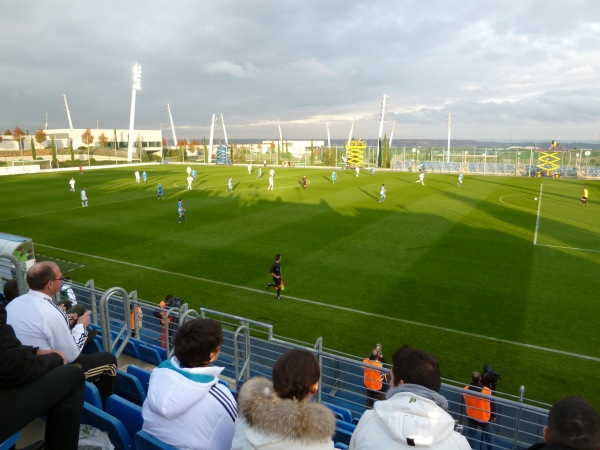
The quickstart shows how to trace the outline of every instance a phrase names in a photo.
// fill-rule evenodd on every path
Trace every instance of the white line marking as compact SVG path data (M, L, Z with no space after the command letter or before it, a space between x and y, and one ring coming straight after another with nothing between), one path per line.
M562 249L573 250L581 251L594 252L600 252L600 250L594 249L577 248L573 247L563 246L554 245L542 244L536 244L534 245L545 247Z
M586 355L559 350L529 344L505 340L447 328L383 315L361 311L356 309L335 305L326 304L311 300L288 296L286 295L284 300L293 300L299 302L352 313L384 320L388 320L460 335L521 347L593 361L600 362L600 358ZM272 296L263 290L256 289L185 274L165 270L94 255L59 248L38 243L34 245L51 249L106 261L138 268L181 277L247 291Z
M505 205L510 207L516 209L522 210L530 212L535 211L534 209L516 206L505 201L504 200L505 198L515 196L523 196L528 194L524 194L520 193L522 194L512 194L503 196L499 198L499 201Z
M537 245L539 227L540 223L540 216L542 200L543 188L543 182L540 186L539 199L539 203L538 203L536 223L533 244Z

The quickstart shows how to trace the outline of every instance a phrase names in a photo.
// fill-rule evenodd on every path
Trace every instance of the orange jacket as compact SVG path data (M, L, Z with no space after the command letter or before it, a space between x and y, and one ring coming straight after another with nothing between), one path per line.
M473 419L484 422L489 422L491 415L491 403L489 399L478 397L470 396L465 394L464 397L466 405L466 411L468 416ZM487 387L482 387L481 394L488 395L492 394L491 390ZM470 386L466 386L465 389L469 390Z
M377 391L382 389L383 383L386 379L386 375L379 370L371 369L363 366L364 376L364 384L368 389ZM363 360L363 363L382 368L383 365L380 361L368 359Z

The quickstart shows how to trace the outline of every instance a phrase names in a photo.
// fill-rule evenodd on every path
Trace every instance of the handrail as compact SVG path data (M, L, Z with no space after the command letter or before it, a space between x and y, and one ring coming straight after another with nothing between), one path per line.
M25 273L19 260L12 255L7 253L0 253L0 259L4 258L10 261L15 267L16 275L18 290L19 294L22 295L26 293L28 289L28 287L25 281Z
M103 347L105 351L114 353L116 357L120 356L128 342L131 336L132 327L129 318L130 308L129 295L123 288L117 287L113 287L104 292L99 302L100 315L101 322ZM120 331L118 332L113 346L110 326L110 319L109 315L108 302L113 295L119 294L123 301L124 324ZM123 335L124 331L127 331L118 349L115 351L116 346Z

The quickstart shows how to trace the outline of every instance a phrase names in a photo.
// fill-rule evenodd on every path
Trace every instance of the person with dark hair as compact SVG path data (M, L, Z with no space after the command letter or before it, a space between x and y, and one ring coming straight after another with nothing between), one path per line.
M218 358L223 338L221 323L215 320L206 318L198 318L184 323L175 335L175 355L152 371L147 396L142 409L142 415L144 420L143 429L164 442L178 448L209 450L230 450L237 413L236 402L229 389L219 382L218 376L223 371L223 367L211 366Z
M3 290L5 299L4 300L4 304L7 304L19 296L18 283L17 279L12 278L4 283Z
M273 279L273 283L267 283L266 288L275 287L276 291L276 299L280 301L282 279L281 272L281 254L277 254L275 257L275 260L270 269L270 274Z
M600 413L588 402L579 396L567 396L555 403L549 410L547 425L543 432L545 442L533 445L527 450L600 450Z
M469 386L465 386L465 390L482 394L489 397L467 395L463 395L466 406L467 422L467 427L465 431L466 437L472 448L479 448L480 444L475 438L478 429L482 429L482 440L486 443L484 448L488 450L493 450L494 446L494 435L491 423L495 421L494 404L490 399L492 395L492 391L489 386L489 377L486 377L486 385L482 384L482 378L479 372L475 371L472 374L472 381Z
M87 328L90 323L90 311L77 318L68 316L59 306L53 303L52 299L60 290L63 277L60 267L54 262L45 261L34 264L28 271L26 281L30 288L29 292L16 298L7 306L8 322L13 328L16 335L23 344L32 346L44 350L56 349L61 351L65 354L67 362L81 367L87 379L98 387L102 401L105 403L107 398L114 393L117 371L117 359L111 352L99 352L88 354L80 354L88 336ZM71 330L69 326L71 319L77 323Z
M4 306L0 305L0 383L0 443L40 416L46 413L45 438L45 450L74 450L78 448L79 422L84 400L85 380L81 367L66 364L66 358L63 352L50 349L46 350L21 344L17 338L12 327L6 323L7 312Z
M448 400L438 393L441 386L441 377L438 361L430 353L405 345L397 350L393 356L391 388L386 395L386 400L376 402L373 409L364 412L352 436L349 448L353 450L420 447L430 447L439 450L470 450L470 445L462 435L454 430L454 420L448 412Z
M305 449L324 450L333 450L334 446L332 439L335 433L335 418L331 410L322 404L310 402L311 397L317 392L320 378L320 368L316 358L310 351L299 349L286 351L275 363L272 370L272 382L266 378L258 377L248 380L241 388L238 395L238 404L240 415L236 423L231 450L251 450L261 448L295 450Z

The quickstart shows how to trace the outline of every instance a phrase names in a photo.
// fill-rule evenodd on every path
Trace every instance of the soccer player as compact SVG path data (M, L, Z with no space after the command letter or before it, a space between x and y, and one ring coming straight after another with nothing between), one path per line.
M257 179L262 179L262 168L260 167L258 167L258 175Z
M185 210L183 206L182 198L179 198L178 205L178 212L179 214L178 223L185 222L186 220L185 214Z
M143 171L142 176L143 179L145 184L147 184L148 176L146 172L147 171Z
M193 178L191 174L189 176L188 174L187 181L188 185L187 188L188 190L192 190L192 188Z
M269 177L269 185L268 190L274 190L274 177L275 176L271 175Z
M463 186L462 185L464 175L461 171L461 173L459 173L457 185L459 187Z
M76 180L73 178L71 178L71 180L69 182L71 188L70 190L71 192L75 192L75 188Z
M190 176L192 174L192 170L190 166L188 165L187 169L186 170L188 176Z
M233 190L232 177L230 177L228 181L228 187L226 191L227 192L233 192Z
M136 169L135 174L136 183L140 183L140 174L138 170L137 171Z
M251 174L252 172L252 164L250 164L252 163L248 164L248 174Z
M308 181L306 176L303 176L301 181L302 183L303 189L306 190L308 183Z
M164 201L164 196L162 184L160 183L158 184L157 193L157 199L163 199Z
M358 166L357 165L355 169L356 173L356 177L359 177L360 171L360 167Z
M583 191L583 196L582 194L581 200L582 206L587 206L588 191L587 187L584 186Z
M196 181L197 177L197 173L196 169L193 169L192 172L192 176L194 181Z
M266 285L267 289L272 286L276 288L276 299L280 301L281 287L282 282L281 269L281 254L276 254L275 260L270 269L270 274L273 279L273 283L269 283Z
M384 184L382 184L380 190L380 196L379 201L380 203L384 201L386 197L386 190Z
M337 174L335 170L333 170L332 173L331 177L332 181L332 184L335 184L337 178Z
M81 190L81 199L82 207L88 207L88 200L84 186Z
M424 187L424 179L425 173L423 172L421 172L419 176L419 178L416 182L418 183L419 181Z

